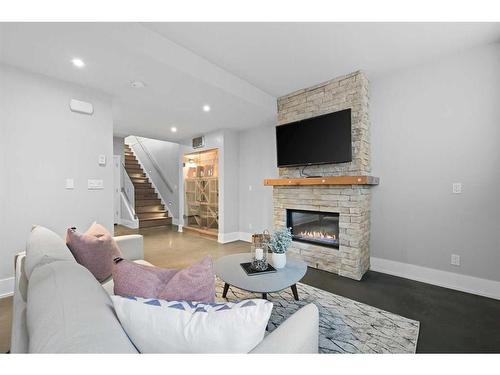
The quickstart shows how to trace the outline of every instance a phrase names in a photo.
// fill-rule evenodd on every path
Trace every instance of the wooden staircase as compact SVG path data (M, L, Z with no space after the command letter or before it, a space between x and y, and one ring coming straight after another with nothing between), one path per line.
M144 172L133 152L129 145L125 145L125 168L134 186L135 192L135 211L139 220L139 228L154 227L170 225L172 220L168 215L167 211L159 198L155 189Z

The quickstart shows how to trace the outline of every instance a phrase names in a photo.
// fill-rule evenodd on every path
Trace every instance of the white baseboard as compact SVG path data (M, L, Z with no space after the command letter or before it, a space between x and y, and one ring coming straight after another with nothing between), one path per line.
M226 243L238 241L252 242L251 237L252 239L252 235L251 233L241 232L231 232L226 234L220 233L218 235L218 242L221 243Z
M239 232L239 240L252 243L252 233L243 232Z
M0 282L0 299L3 298L8 297L13 295L14 289L14 277L9 277L11 278L1 279Z
M371 270L396 276L439 286L495 299L500 299L500 282L486 279L429 268L405 263L398 262L380 258L371 257Z
M134 221L125 219L120 219L120 224L127 227L131 229L138 229L139 227L139 223L138 221Z
M231 232L229 233L219 233L218 236L218 242L221 243L227 243L237 241L239 240L239 232Z

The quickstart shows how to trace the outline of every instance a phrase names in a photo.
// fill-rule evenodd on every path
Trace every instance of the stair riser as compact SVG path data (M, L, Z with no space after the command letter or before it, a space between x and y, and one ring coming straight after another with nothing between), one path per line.
M148 205L146 206L137 206L135 210L137 214L142 213L158 213L165 212L165 208L164 205Z
M157 194L144 195L136 194L135 196L135 200L159 200Z
M162 213L137 213L139 220L155 219L162 218L168 218L168 215L164 212Z
M129 176L132 180L136 178L145 179L146 177L144 173L131 172L127 174L129 175Z
M135 193L138 194L150 194L155 193L155 190L152 188L135 188Z
M171 218L169 218L162 220L147 221L140 220L139 223L139 228L155 227L160 226L166 226L171 224Z
M152 184L148 182L144 183L144 182L137 183L137 182L132 181L135 189L152 189Z
M157 198L155 199L135 199L135 204L136 208L138 208L146 206L152 206L161 205L161 200Z

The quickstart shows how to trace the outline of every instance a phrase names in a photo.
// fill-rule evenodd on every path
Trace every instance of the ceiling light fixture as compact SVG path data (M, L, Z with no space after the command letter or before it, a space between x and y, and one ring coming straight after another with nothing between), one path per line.
M173 133L177 132L177 128L175 127L171 127L170 131L171 129L171 132L175 132Z
M209 105L204 105L203 107L203 111L205 112L209 112L211 109Z
M146 84L144 82L140 81L132 81L130 84L132 88L142 88L146 87Z
M82 59L78 58L73 58L71 61L74 66L78 68L83 68L85 65L84 61Z

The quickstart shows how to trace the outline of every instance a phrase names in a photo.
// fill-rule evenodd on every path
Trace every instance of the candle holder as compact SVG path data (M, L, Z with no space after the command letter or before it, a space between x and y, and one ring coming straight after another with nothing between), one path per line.
M251 244L251 268L258 271L263 271L267 270L268 266L267 257L268 249L268 245L264 243Z

